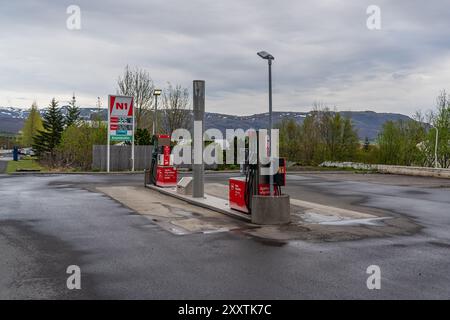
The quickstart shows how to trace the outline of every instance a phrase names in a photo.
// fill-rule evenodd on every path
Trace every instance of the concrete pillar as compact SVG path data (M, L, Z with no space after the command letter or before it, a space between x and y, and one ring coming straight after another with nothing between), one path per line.
M254 195L252 198L252 212L251 216L253 224L268 225L277 225L286 224L290 222L290 201L288 195L274 196L264 196Z
M203 151L204 116L205 108L205 81L201 80L193 80L193 104L194 126L193 147L194 145L193 168L193 198L204 198L204 174Z

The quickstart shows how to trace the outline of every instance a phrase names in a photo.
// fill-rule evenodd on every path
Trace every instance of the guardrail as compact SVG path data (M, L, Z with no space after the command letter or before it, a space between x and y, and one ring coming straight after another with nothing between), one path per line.
M350 162L338 162L326 161L319 165L325 167L348 168L352 168L358 170L372 170L384 173L396 174L416 176L436 177L443 178L450 178L450 169L446 168L415 167L409 166L382 165L378 164L369 164Z

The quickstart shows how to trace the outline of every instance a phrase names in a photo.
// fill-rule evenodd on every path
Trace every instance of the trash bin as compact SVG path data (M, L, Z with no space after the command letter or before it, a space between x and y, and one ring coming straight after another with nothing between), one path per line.
M13 149L13 159L14 161L18 161L19 159L19 148L16 146L14 146Z

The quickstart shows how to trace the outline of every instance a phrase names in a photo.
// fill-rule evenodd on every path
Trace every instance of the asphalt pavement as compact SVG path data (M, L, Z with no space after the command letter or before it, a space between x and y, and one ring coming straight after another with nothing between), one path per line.
M320 174L300 173L288 176L286 192L296 198L344 207L354 205L387 210L393 214L409 217L423 227L420 231L410 235L339 242L321 242L293 241L283 244L260 241L237 232L204 233L178 236L164 230L152 221L95 190L95 186L128 185L143 185L143 175L42 175L0 176L0 299L110 299L327 299L450 299L450 192L448 180L380 175ZM72 264L81 268L81 290L69 290L66 285L67 275L66 270ZM365 271L373 264L381 268L381 290L369 290L365 284L369 276ZM208 182L226 183L228 174L205 175Z

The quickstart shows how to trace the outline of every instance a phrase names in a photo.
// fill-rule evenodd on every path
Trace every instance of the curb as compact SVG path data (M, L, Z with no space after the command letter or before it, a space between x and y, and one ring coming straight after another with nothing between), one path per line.
M190 198L186 196L180 195L176 193L170 192L159 187L152 185L145 185L145 189L146 188L156 191L160 193L186 202L190 204L214 211L246 222L251 222L251 217L241 213L237 212L230 211L218 208L196 200L194 198Z

